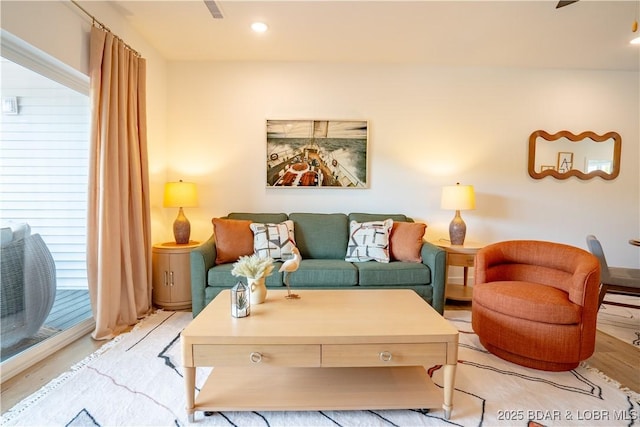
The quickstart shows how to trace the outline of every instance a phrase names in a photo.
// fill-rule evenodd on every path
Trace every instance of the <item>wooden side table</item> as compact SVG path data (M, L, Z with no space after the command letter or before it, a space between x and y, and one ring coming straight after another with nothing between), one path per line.
M187 244L178 244L174 242L170 242L155 244L152 249L152 275L153 291L152 295L154 304L159 307L174 310L190 309L192 304L191 294L190 265L190 253L193 248L197 247L200 243L195 241L191 241Z
M468 268L474 266L475 256L479 249L486 245L476 242L467 241L462 245L453 245L448 241L437 241L432 243L445 250L447 254L446 270L445 275L447 280L445 295L447 299L459 301L472 301L473 286L467 286L468 276ZM463 267L463 285L449 284L448 273L449 266L459 266Z

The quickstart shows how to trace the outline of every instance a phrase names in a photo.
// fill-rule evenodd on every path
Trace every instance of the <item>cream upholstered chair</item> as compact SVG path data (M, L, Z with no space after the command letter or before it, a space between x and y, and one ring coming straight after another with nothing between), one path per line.
M599 306L603 303L620 306L636 308L640 308L640 306L627 303L608 301L603 301L606 293L640 296L640 269L627 268L621 267L609 267L601 244L597 238L593 235L588 235L586 239L589 251L597 257L599 261L601 269L601 284L599 298Z
M481 248L476 256L472 306L472 326L485 348L501 358L526 367L551 371L571 370L593 354L595 343L600 267L596 257L582 249L558 243L527 240L516 240L497 243Z

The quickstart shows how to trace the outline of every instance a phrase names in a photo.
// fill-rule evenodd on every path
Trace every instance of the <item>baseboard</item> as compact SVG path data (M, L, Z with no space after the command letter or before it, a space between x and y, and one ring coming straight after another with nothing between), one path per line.
M81 322L74 326L59 333L7 360L0 364L0 384L6 381L51 355L92 331L95 327L95 321L92 317Z

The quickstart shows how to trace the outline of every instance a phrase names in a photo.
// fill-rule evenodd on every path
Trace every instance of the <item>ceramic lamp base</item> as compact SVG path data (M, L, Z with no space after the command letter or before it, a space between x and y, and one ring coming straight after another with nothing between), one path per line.
M463 245L466 233L466 225L462 219L460 215L460 211L456 209L456 213L454 218L451 222L449 227L449 231L450 239L452 245Z
M190 223L184 214L182 206L181 208L180 206L178 215L176 219L173 224L173 228L175 240L177 244L185 244L189 243L190 235Z

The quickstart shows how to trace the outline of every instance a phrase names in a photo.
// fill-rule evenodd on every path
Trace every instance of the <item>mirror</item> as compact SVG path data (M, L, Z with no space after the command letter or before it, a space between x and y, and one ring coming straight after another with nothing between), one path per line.
M618 176L620 168L621 138L617 132L611 132L601 135L588 131L576 135L568 131L561 131L554 134L550 134L542 130L537 130L530 135L529 142L528 172L533 179L541 179L547 176L551 176L557 179L566 179L573 176L584 180L599 177L608 180L612 180Z

